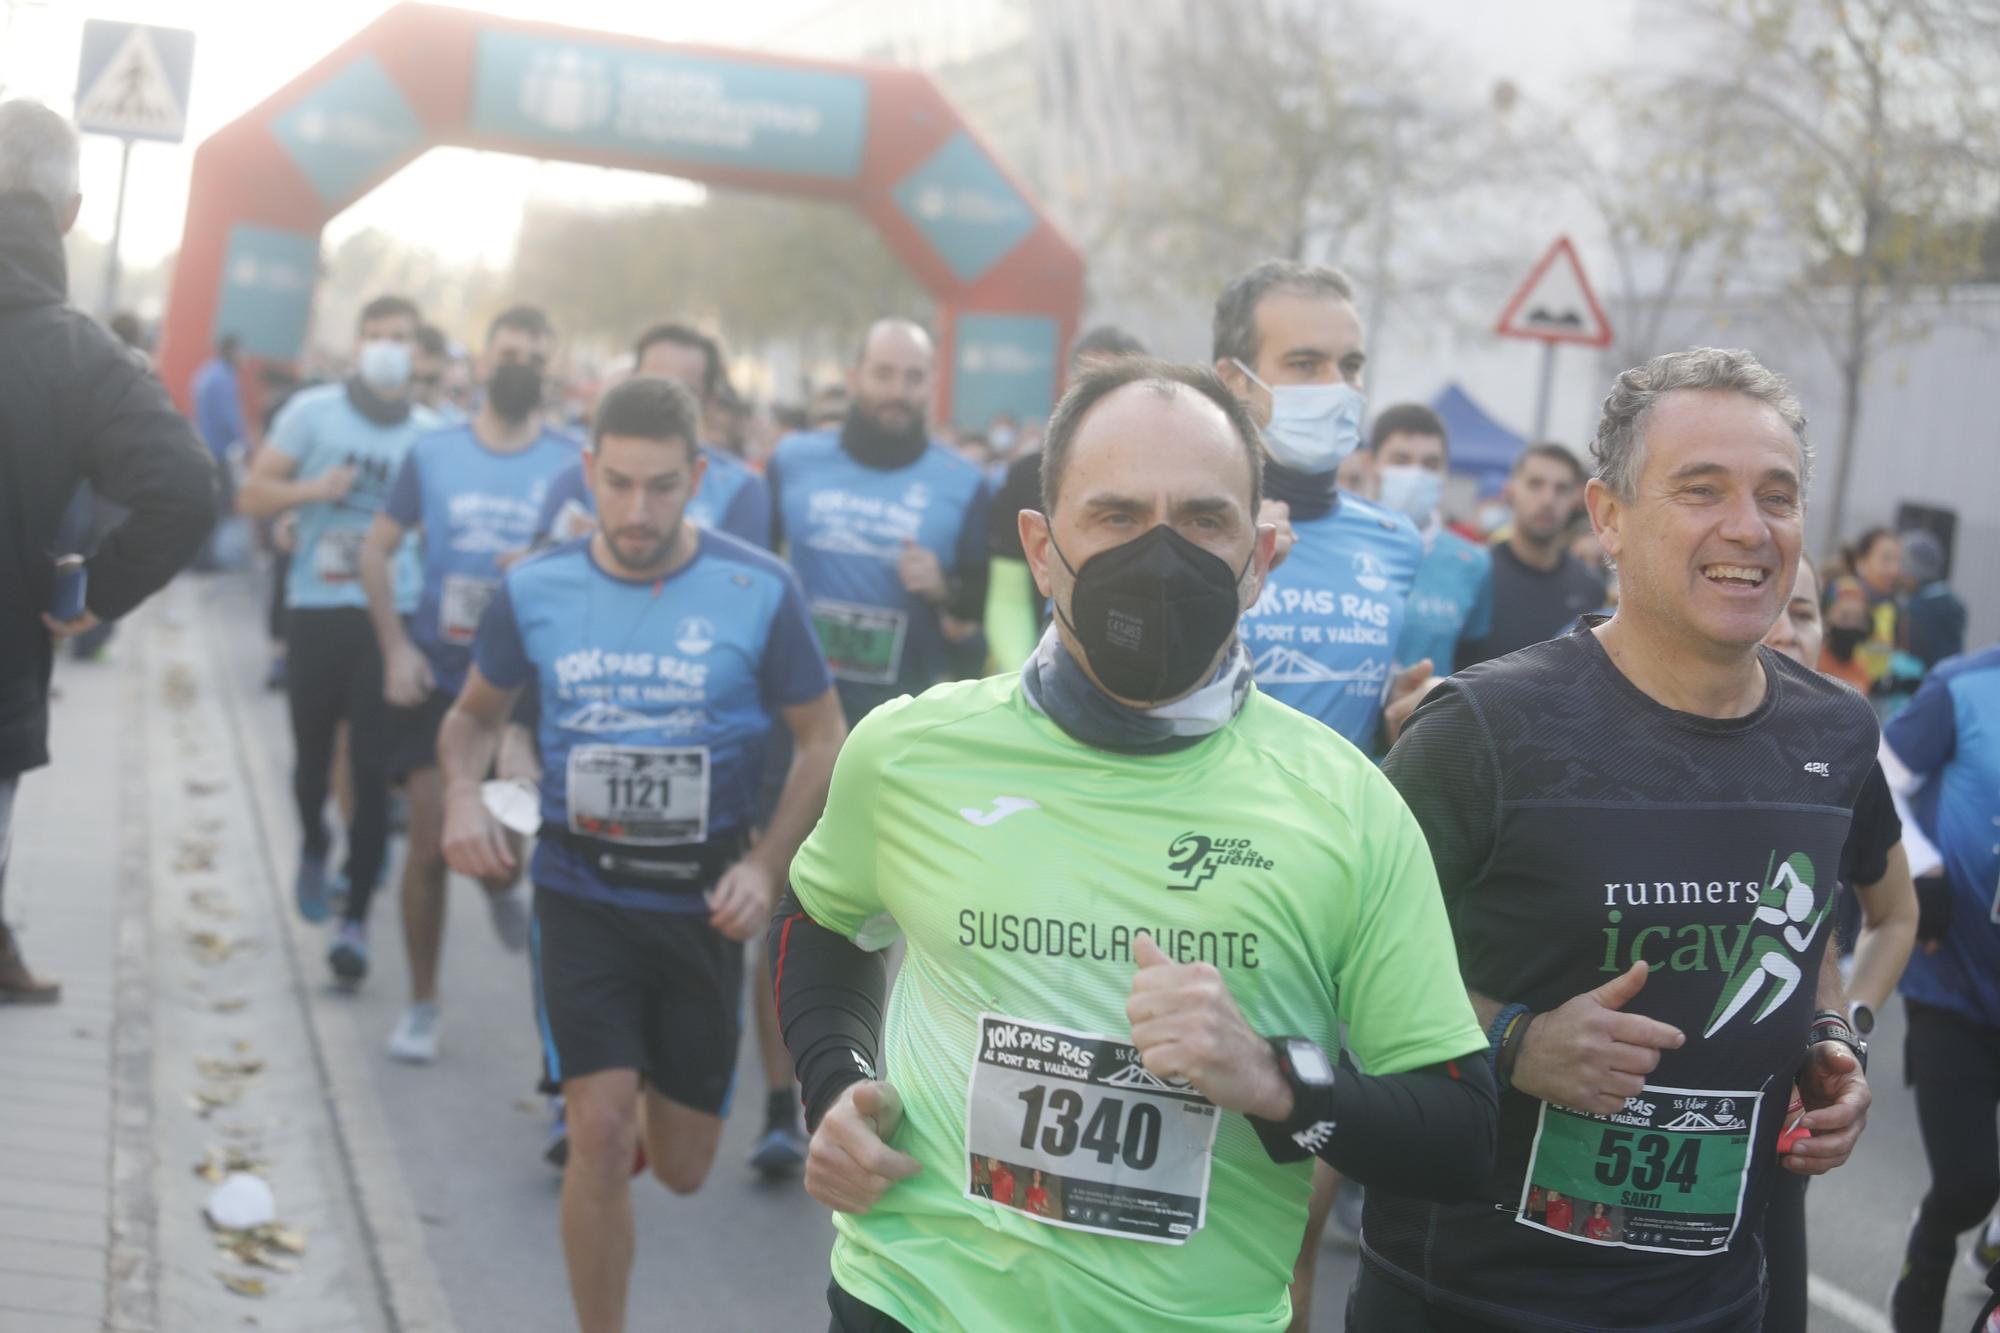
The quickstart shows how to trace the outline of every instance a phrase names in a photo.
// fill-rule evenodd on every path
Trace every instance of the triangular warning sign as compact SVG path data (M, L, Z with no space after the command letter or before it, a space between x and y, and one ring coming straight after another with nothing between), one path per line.
M135 26L78 102L75 119L81 128L97 133L179 137L185 126L185 108L147 30Z
M1495 330L1499 335L1603 347L1612 343L1612 330L1590 286L1570 240L1561 236L1546 252L1505 307Z

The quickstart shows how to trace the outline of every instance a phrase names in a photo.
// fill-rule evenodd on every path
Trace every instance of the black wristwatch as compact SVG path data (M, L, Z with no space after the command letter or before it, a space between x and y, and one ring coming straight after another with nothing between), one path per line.
M1821 1010L1816 1013L1809 1034L1808 1049L1824 1041L1834 1041L1848 1046L1865 1073L1867 1065L1867 1042L1857 1034L1845 1015L1835 1010Z
M1276 1162L1296 1162L1317 1155L1334 1133L1333 1099L1336 1071L1325 1051L1305 1037L1288 1036L1269 1038L1280 1071L1292 1093L1293 1109L1289 1119L1281 1123L1248 1116L1268 1155Z

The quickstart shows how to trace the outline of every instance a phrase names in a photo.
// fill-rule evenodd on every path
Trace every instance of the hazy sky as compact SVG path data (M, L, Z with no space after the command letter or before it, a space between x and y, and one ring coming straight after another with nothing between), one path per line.
M82 27L88 17L193 29L197 35L187 140L179 145L140 143L134 148L127 200L123 253L129 264L147 264L176 247L184 219L188 178L195 145L272 93L389 7L392 0L338 0L334 3L274 3L270 0L10 0L0 0L0 80L9 95L33 96L64 112L72 110ZM599 200L690 197L691 187L669 179L454 149L435 150L361 200L327 226L329 245L360 228L376 224L438 251L504 260L511 250L524 194L574 189L581 178ZM672 0L470 0L457 6L490 13L559 20L572 25L696 42L751 44L825 0L730 0L725 4ZM82 157L83 230L106 237L111 231L119 171L119 141L87 134Z
M129 265L147 264L176 248L184 219L189 170L196 144L267 97L389 7L393 0L337 0L307 4L268 0L0 0L0 85L7 95L31 95L66 113L72 109L82 25L87 16L193 29L197 36L188 136L180 146L140 142L134 149L125 221L124 255ZM589 197L599 202L700 197L697 187L666 178L455 149L436 149L356 203L325 229L330 247L358 229L375 225L445 254L503 262L509 257L523 202L537 193ZM1551 101L1631 43L1635 0L1434 0L1408 7L1381 0L1384 12L1416 25L1488 77L1505 76ZM675 40L751 46L785 38L801 19L818 19L807 31L850 26L858 0L464 0L461 8ZM101 237L110 235L118 181L119 141L85 135L81 229ZM884 8L963 5L966 0L885 0Z

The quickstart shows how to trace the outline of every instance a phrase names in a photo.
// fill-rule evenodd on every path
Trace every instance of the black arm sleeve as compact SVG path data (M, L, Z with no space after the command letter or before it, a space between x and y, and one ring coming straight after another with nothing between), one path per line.
M767 941L780 1025L801 1086L808 1130L815 1129L826 1110L847 1086L876 1076L887 976L883 959L812 920L788 885L778 903Z
M1498 1093L1482 1050L1455 1061L1434 1064L1402 1073L1376 1076L1359 1073L1343 1053L1333 1092L1335 1131L1317 1155L1333 1168L1367 1186L1411 1197L1450 1203L1473 1197L1493 1166L1498 1134Z
M990 492L982 482L967 508L956 544L954 567L949 583L949 596L943 610L956 618L977 623L983 621L988 590L991 528L992 498Z

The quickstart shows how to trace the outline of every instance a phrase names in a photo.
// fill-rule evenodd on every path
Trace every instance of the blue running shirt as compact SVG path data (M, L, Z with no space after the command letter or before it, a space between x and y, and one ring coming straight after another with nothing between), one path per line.
M1268 578L1257 603L1243 616L1240 631L1254 661L1257 687L1284 703L1316 719L1364 750L1370 750L1404 622L1405 607L1424 553L1422 540L1409 518L1342 492L1333 511L1316 519L1294 521L1298 541L1287 558Z
M297 464L294 479L308 482L342 465L355 467L356 475L348 496L338 503L310 503L297 508L297 538L286 586L287 605L292 609L366 608L367 599L359 577L359 549L376 513L384 507L394 481L413 442L438 424L427 410L416 406L404 422L386 426L370 420L349 403L344 384L334 383L302 390L289 400L275 419L267 442ZM393 569L398 609L407 614L416 604L420 580L414 537L399 548Z
M2000 646L1940 662L1931 672L1909 705L1884 725L1884 739L1911 773L1929 778L1914 800L1919 826L1941 854L1951 891L1951 923L1937 954L1913 951L1899 987L1911 999L1947 1008L1980 1024L2000 1028Z
M479 628L473 656L483 676L502 690L532 685L538 690L543 822L600 839L613 826L636 848L697 843L747 828L755 816L771 730L780 710L816 699L831 686L796 580L774 556L726 535L700 530L694 559L661 581L634 583L598 566L587 539L555 548L508 571ZM700 897L609 886L589 863L553 838L542 838L533 857L532 880L540 887L616 904L650 909L706 912Z
M1455 650L1460 639L1480 639L1490 634L1492 618L1491 556L1488 550L1443 527L1438 528L1419 567L1406 609L1404 625L1396 653L1397 665L1408 666L1429 657L1437 676L1449 676L1455 669Z
M720 449L705 445L700 448L709 465L699 493L690 500L685 515L703 528L726 533L765 550L772 547L772 506L769 488L763 477L737 458ZM585 482L583 463L579 461L552 481L535 524L535 539L563 543L587 534L596 524L596 506Z
M937 556L948 580L982 566L987 559L989 495L978 467L933 442L912 464L892 469L868 467L843 450L836 429L790 436L779 444L768 470L781 533L811 609L815 626L853 724L869 707L904 693L917 694L944 677L948 653L937 608L903 588L898 566L905 541L914 541Z
M422 529L422 590L408 631L430 661L438 689L455 697L461 689L480 616L499 585L502 557L528 551L533 541L535 521L551 479L574 461L580 448L575 440L547 429L520 452L501 453L484 446L469 423L423 435L411 446L383 512L406 529Z

